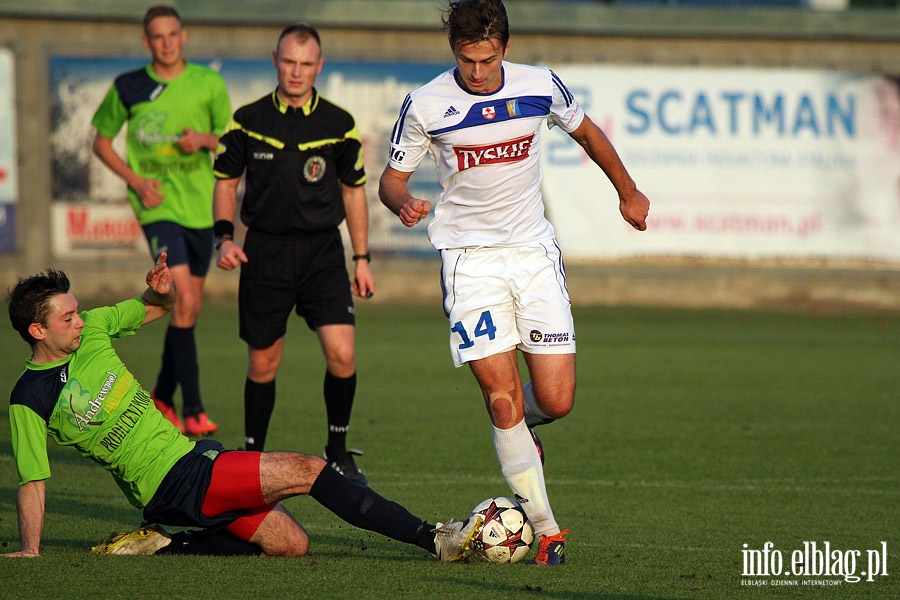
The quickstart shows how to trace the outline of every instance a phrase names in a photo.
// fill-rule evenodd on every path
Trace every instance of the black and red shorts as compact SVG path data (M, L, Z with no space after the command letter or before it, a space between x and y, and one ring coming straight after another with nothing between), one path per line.
M184 456L172 467L143 511L144 521L171 526L196 527L207 529L226 529L241 539L249 540L267 514L274 508L274 504L267 504L261 492L259 452L228 451L216 440L206 439L197 441L193 450Z

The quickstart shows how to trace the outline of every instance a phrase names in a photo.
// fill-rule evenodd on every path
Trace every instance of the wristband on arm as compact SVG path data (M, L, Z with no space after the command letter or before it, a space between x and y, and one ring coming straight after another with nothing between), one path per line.
M219 220L214 223L213 231L214 233L214 244L215 250L218 250L225 241L233 241L234 227L233 223L231 221L223 220Z

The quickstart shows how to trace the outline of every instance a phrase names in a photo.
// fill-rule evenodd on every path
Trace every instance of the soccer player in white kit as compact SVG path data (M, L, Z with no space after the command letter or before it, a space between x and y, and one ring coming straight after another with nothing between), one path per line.
M560 79L550 69L505 62L510 45L507 13L501 0L462 0L450 2L443 24L457 65L411 93L405 99L391 136L390 159L380 179L379 198L409 228L429 215L431 202L411 196L407 182L428 152L434 157L442 192L428 228L429 240L441 253L444 309L449 321L451 351L455 365L468 364L481 387L493 428L494 447L505 479L531 521L540 540L534 564L555 566L565 562L565 530L561 530L551 510L543 475L543 448L531 428L565 416L573 408L576 378L574 328L561 253L551 223L545 218L541 190L539 127L546 119L548 127L559 126L583 147L588 156L603 170L617 191L621 215L636 229L645 230L650 201L639 191L605 134L589 119ZM518 369L517 349L523 353L531 379L523 385Z

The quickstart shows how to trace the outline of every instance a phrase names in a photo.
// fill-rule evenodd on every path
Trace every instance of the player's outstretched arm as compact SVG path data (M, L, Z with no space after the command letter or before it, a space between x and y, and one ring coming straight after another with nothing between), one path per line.
M399 217L402 223L408 227L412 227L427 217L432 204L426 200L414 198L408 190L408 182L413 172L405 172L396 170L388 166L384 171L379 182L379 196L383 204Z
M40 542L43 526L46 502L46 488L44 479L26 483L18 488L17 501L18 522L21 544L21 551L9 553L0 555L6 557L40 557Z
M171 273L166 263L167 252L161 252L154 267L147 273L146 278L147 288L141 297L147 308L143 324L151 322L167 314L175 304L176 292Z
M586 116L578 128L569 135L582 146L588 155L605 173L615 188L619 197L619 209L624 219L636 229L642 231L646 230L646 218L649 212L649 200L636 186L612 144L602 130Z

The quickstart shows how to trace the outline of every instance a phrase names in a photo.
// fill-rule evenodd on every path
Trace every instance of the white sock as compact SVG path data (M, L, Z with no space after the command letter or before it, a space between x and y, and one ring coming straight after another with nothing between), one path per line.
M543 412L537 404L534 393L532 382L529 380L523 384L525 422L528 428L553 422L555 419L550 417Z
M493 439L496 453L503 474L517 501L521 504L537 534L551 535L559 532L559 527L554 518L546 490L543 469L536 447L527 426L523 421L507 430L503 430L493 427Z

